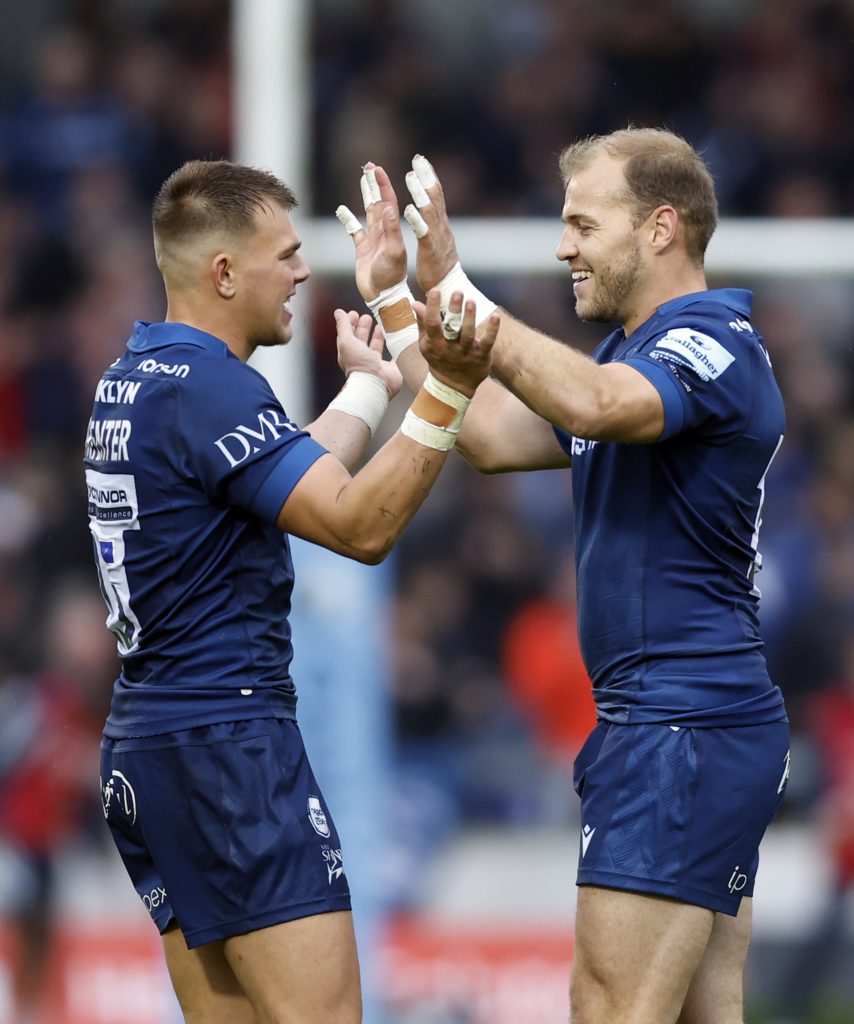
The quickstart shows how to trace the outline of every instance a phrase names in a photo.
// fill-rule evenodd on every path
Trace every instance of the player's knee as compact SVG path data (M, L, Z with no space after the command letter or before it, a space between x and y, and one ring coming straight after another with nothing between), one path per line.
M572 972L570 987L570 999L571 1019L574 1024L611 1024L618 1020L619 1007L615 1005L614 993L606 978L587 964L576 959Z

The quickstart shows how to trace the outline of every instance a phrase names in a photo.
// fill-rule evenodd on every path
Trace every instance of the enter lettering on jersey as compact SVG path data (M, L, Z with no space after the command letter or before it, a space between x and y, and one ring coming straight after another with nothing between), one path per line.
M599 441L575 437L572 438L571 453L573 456L582 455L594 449L597 445Z
M133 404L143 382L105 380L101 378L96 389L95 401L108 404Z
M85 457L90 460L98 462L117 461L129 461L128 444L132 431L132 425L130 421L123 419L97 420L93 418L88 423L85 445Z
M649 356L663 361L676 363L691 368L704 382L716 379L734 362L735 357L730 353L714 338L688 328L673 328L658 340Z
M214 442L216 446L232 468L238 466L251 455L259 452L263 444L272 439L279 440L283 431L298 432L299 428L281 416L276 409L269 409L257 414L257 428L239 424L234 430L223 435Z

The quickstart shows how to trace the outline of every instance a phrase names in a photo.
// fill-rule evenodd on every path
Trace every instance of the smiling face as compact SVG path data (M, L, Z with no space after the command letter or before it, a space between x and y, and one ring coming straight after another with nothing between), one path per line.
M626 186L621 162L602 152L595 155L571 176L567 185L562 218L565 226L557 251L557 258L567 263L572 271L577 316L584 321L625 324L632 320L639 305L647 274L641 242L642 225L633 224L633 208L626 194Z
M254 218L254 229L242 236L233 248L231 259L234 293L231 299L236 324L251 353L255 348L287 344L293 334L292 313L287 304L295 293L297 286L308 279L311 272L299 253L301 243L287 211L274 202L259 209Z

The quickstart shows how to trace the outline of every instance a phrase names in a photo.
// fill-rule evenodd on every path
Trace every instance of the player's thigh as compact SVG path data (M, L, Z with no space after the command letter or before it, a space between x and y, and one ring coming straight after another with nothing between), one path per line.
M224 945L225 955L234 973L255 1007L259 1024L358 1024L361 1020L361 994L358 959L351 912L331 912L294 920L227 939Z
M222 942L214 942L191 950L187 948L182 932L173 924L163 933L162 938L167 966L186 1024L260 1024L250 1001L236 977L224 954Z
M741 903L737 917L717 913L709 942L689 987L678 1024L743 1024L743 980L752 924L752 900L746 897Z
M716 915L708 909L662 897L585 885L580 887L576 923L576 939L571 988L572 1024L673 1024L677 1019L693 976L704 955Z

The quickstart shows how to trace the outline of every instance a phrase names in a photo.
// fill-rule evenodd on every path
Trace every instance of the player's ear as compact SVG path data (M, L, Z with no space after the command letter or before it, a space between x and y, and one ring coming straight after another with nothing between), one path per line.
M236 286L233 262L229 254L224 252L219 252L211 259L210 270L211 278L215 289L220 296L225 299L233 298L236 291Z
M650 240L655 249L662 250L670 246L675 239L679 224L679 216L674 207L667 205L659 206L649 217L650 235Z

